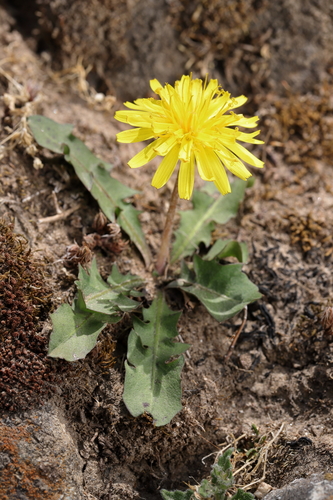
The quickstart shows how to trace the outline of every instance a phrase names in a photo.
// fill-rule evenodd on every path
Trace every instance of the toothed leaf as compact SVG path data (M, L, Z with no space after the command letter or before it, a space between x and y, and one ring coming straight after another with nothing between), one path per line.
M99 333L103 330L107 323L116 323L122 318L116 315L112 316L98 313L88 310L85 306L82 296L78 293L78 297L75 299L72 307L68 304L62 304L51 316L53 328L50 338L48 353L50 357L66 359L68 361L76 361L84 358L93 349L96 344Z
M257 288L242 271L242 264L221 265L214 261L204 261L198 256L194 256L193 261L194 267L192 272L183 261L182 266L181 278L169 284L168 286L181 288L182 290L195 296L201 301L211 315L220 322L227 320L242 310L244 306L262 297Z
M94 259L88 272L86 272L80 265L79 274L79 278L76 284L79 290L81 290L86 307L90 310L101 313L108 314L114 314L119 311L130 312L136 309L141 304L127 297L131 292L133 288L141 286L143 282L142 278L130 274L122 275L114 264L111 273L106 283L102 278L99 273L97 266L96 259Z
M190 345L173 342L178 333L176 327L180 314L171 311L166 304L161 293L160 293L149 309L144 309L143 314L144 322L134 317L133 322L133 329L129 335L127 359L125 366L126 372L123 399L127 408L133 416L138 416L146 412L151 414L157 426L166 425L181 408L181 390L180 375L184 362L182 354L188 349Z

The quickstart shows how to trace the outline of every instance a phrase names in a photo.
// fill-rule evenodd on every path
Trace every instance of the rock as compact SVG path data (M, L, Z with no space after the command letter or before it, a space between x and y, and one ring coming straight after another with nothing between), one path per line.
M56 69L75 67L80 60L85 68L90 67L88 81L101 93L109 89L123 100L147 96L150 91L148 83L152 77L171 84L185 71L198 69L203 77L221 65L223 69L221 79L226 73L228 88L235 94L244 91L244 81L251 77L253 71L268 76L269 87L284 93L285 84L295 91L308 91L324 78L327 66L330 62L333 37L332 24L333 14L330 3L326 0L285 0L281 2L259 2L255 0L213 1L207 6L205 2L186 2L158 0L74 0L70 2L55 0L10 0L9 8L17 18L23 34L38 53L43 46L43 53L52 63ZM261 45L260 53L250 60L243 64L239 44L253 45ZM230 66L230 61L234 56L234 62Z
M18 499L25 500L79 500L84 499L82 484L82 472L83 462L79 454L74 440L59 409L49 403L41 408L25 412L21 415L15 414L4 414L0 420L0 500Z
M268 2L259 15L253 20L249 30L251 37L259 36L271 29L269 40L269 54L267 59L270 75L270 84L276 89L281 89L286 82L293 91L308 91L325 76L326 67L331 59L331 49L333 40L332 23L333 13L330 2L323 0L316 2L309 0L285 0L281 2ZM265 54L261 55L265 58Z
M256 498L260 500L262 499L272 490L272 486L267 483L263 482L261 482L255 492L255 498Z
M182 74L186 58L178 49L178 40L177 35L168 18L167 2L163 0L74 0L68 3L56 0L27 0L23 6L20 1L13 0L9 3L15 7L14 14L23 21L22 31L30 35L34 31L34 39L39 41L48 53L52 55L52 61L58 65L58 69L77 65L78 60L82 60L84 67L90 66L89 81L96 89L103 81L102 90L111 89L123 100L144 97L150 92L149 79L158 78L163 85L167 80L171 83Z
M333 500L333 482L324 478L327 476L320 474L314 474L307 478L303 478L297 479L288 485L280 489L274 490L264 497L264 500Z

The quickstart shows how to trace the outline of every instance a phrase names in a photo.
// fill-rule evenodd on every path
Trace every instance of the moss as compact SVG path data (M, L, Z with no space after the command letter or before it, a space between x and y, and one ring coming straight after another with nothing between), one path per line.
M46 317L51 306L51 292L43 273L43 266L33 258L24 237L13 232L13 224L0 219L0 367L0 385L1 407L7 409L13 410L27 407L31 402L36 400L38 395L48 393L53 377L52 361L47 358L46 337L40 333L42 322Z

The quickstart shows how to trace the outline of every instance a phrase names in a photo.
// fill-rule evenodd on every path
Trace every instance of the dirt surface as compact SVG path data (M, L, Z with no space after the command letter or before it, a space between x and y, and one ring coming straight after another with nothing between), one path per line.
M121 44L123 64L112 61L102 69L93 68L91 82L86 71L90 58L107 57L94 46L84 62L85 49L76 45L77 60L68 48L78 33L74 27L71 33L66 17L61 24L68 37L63 50L57 31L52 38L45 34L45 2L41 1L39 31L35 28L35 17L22 29L23 9L18 1L0 10L0 115L1 119L0 212L3 233L14 220L16 232L25 238L23 253L39 269L45 283L45 299L42 313L33 317L28 336L38 335L38 351L27 341L16 355L3 342L13 342L13 331L1 321L0 330L2 349L1 368L8 378L15 369L11 360L26 356L45 364L46 380L41 372L42 393L20 386L20 407L27 408L48 400L59 407L76 437L83 467L85 499L159 499L159 489L185 489L184 483L195 484L208 475L216 453L228 444L238 443L236 470L245 462L245 451L253 447L260 448L252 426L267 437L267 453L237 474L236 482L254 493L262 480L275 488L314 473L332 473L333 445L333 313L332 309L333 209L332 157L333 149L333 61L329 60L332 29L332 11L318 1L316 16L306 2L294 2L294 11L287 1L278 12L268 10L265 2L226 2L233 20L229 47L212 23L222 15L219 2L211 2L213 12L205 8L205 2L165 3L166 18L173 30L174 47L183 47L170 71L170 52L164 53L161 38L158 45L159 74L149 74L154 68L131 72L133 43L120 30L107 40ZM199 77L208 70L221 79L223 86L235 92L246 92L250 100L243 113L258 113L264 146L254 151L265 161L265 170L253 172L257 182L247 193L237 218L218 228L213 236L233 238L248 244L251 256L244 270L264 295L261 300L249 306L245 327L228 363L224 359L233 335L243 320L241 315L222 325L216 322L193 297L187 302L178 294L167 295L170 306L183 312L178 327L184 342L192 344L182 375L183 409L166 427L154 428L149 416L133 419L122 402L126 342L130 327L128 318L104 330L96 347L85 360L72 365L47 358L45 346L51 327L45 314L74 297L77 268L66 265L66 248L93 232L93 225L99 206L79 182L69 164L36 146L26 126L26 116L38 113L62 123L73 123L75 133L99 157L114 165L113 176L139 191L132 202L142 212L141 221L152 252L156 255L173 182L159 191L149 187L155 164L134 171L125 164L141 146L116 144L115 135L121 126L113 118L114 110L121 106L119 87L128 88L128 74L140 79L139 95L132 86L127 94L143 98L149 76L169 80L184 73L183 58L186 70L193 69ZM109 251L94 250L103 277L108 275L115 261L122 272L138 273L147 279L147 305L154 298L154 282L139 255L123 235L120 244ZM2 392L2 416L17 410L14 386L7 382L9 389ZM132 23L140 2L128 2L132 10L123 3L123 14L116 14ZM307 37L312 64L300 51L290 49L291 40L304 51L303 39ZM62 2L49 2L54 16ZM188 209L191 202L181 201L180 210ZM176 267L168 270L169 279L176 273ZM61 22L61 13L49 21ZM142 51L155 51L151 44ZM116 74L112 84L112 63ZM308 37L316 31L317 38Z

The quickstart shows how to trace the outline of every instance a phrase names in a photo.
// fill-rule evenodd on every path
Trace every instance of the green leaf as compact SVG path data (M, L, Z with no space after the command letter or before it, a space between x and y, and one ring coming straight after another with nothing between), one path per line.
M259 435L259 431L258 427L254 424L252 424L251 427L252 430L258 438Z
M214 228L214 222L223 224L236 215L240 203L243 199L247 182L240 180L235 180L232 184L230 193L226 195L219 195L216 199L202 191L194 190L192 202L193 204L193 210L185 211L181 213L181 219L179 229L175 232L176 238L172 248L170 261L172 265L178 260L194 253L200 243L204 243L207 247L211 240L211 233Z
M230 448L224 452L218 459L217 463L213 467L211 472L212 484L226 490L233 485L233 479L232 466L230 458L234 450L233 448Z
M255 500L255 499L254 495L241 489L238 489L235 495L234 494L230 500Z
M141 305L136 301L132 300L125 295L130 295L133 288L141 286L143 282L142 278L131 274L123 275L119 272L116 265L113 265L111 274L108 278L107 283L101 278L97 266L96 259L93 260L88 274L80 265L79 272L79 278L76 282L77 287L82 293L84 299L85 305L89 310L110 315L117 313L118 311L131 312Z
M142 285L143 279L130 274L122 275L114 264L111 274L106 283L99 274L97 267L96 259L94 259L88 274L80 265L79 278L76 283L78 288L78 296L74 301L72 308L67 304L62 304L52 316L53 330L50 339L48 356L61 358L72 361L84 358L95 346L99 334L107 323L114 323L119 322L122 316L120 312L131 312L141 304L127 297L132 292L132 288ZM134 295L139 295L135 290Z
M235 449L231 448L223 453L219 458L216 464L213 465L210 479L203 479L197 490L196 497L218 500L225 500L227 491L233 486L234 482L231 462L230 457ZM178 490L172 491L161 490L161 493L164 500L186 500L187 498L191 498L194 493L191 489L184 492ZM232 496L231 500L254 500L254 496L240 489L238 489L237 493Z
M208 498L208 499L213 497L215 490L216 489L212 486L211 482L206 479L203 479L198 489L198 494L199 492L200 497L204 498Z
M197 249L200 243L204 243L208 247L211 240L211 233L214 228L214 224L211 220L212 220L210 207L214 204L214 199L208 195L200 191L194 190L192 199L193 209L181 212L181 219L179 227L175 232L176 237L171 252L170 263L173 264L178 260L194 253Z
M241 270L243 265L237 264L221 265L214 261L204 261L198 256L193 257L194 269L192 272L183 261L182 266L181 278L169 284L168 287L174 288L177 287L197 297L206 308L211 315L220 322L227 320L242 310L244 306L260 298L261 296L256 287Z
M216 500L224 500L227 490L233 485L233 481L232 466L230 461L230 457L233 452L233 447L224 452L222 456L220 456L217 463L212 467L210 480L204 479L198 489L198 494L204 498L213 498Z
M238 262L244 263L248 260L248 251L246 243L240 243L234 240L227 239L229 240L217 240L207 254L203 258L204 260L223 259L231 256L237 258Z
M160 492L163 499L166 500L190 500L193 496L194 492L190 490L186 490L185 492L178 490L173 491L169 491L162 489Z
M51 316L53 327L53 332L51 333L49 345L48 354L51 357L64 359L68 361L75 361L83 358L93 349L96 344L98 335L108 323L117 323L121 318L116 316L112 316L89 311L85 306L81 294L75 299L72 307L68 304L62 304Z
M68 124L61 125L48 118L38 115L34 115L29 117L28 118L28 125L36 141L39 145L59 154L64 154L64 150L65 142L75 126Z
M151 258L150 251L145 240L143 232L138 219L139 212L123 200L138 193L110 176L112 165L101 160L92 153L83 142L70 133L74 126L59 124L50 119L37 115L28 117L28 124L38 144L60 154L64 154L66 160L73 165L76 174L98 203L102 211L111 221L115 221L116 215L121 212L118 222L141 252L147 266L149 265Z
M150 251L149 251L140 223L138 216L141 213L131 205L127 205L121 212L117 220L118 223L129 236L141 253L144 259L146 265L148 268L151 258Z
M251 458L258 454L258 449L256 448L252 448L248 450L245 453L245 454L247 458L251 457Z
M149 309L143 311L144 322L134 317L133 322L133 329L129 335L127 359L125 366L126 371L123 397L126 407L133 416L138 416L146 412L152 415L156 426L166 425L181 409L181 388L180 375L184 362L183 356L179 356L191 346L181 343L176 343L172 340L178 333L176 327L180 314L171 311L166 304L160 292ZM176 355L177 359L170 359Z

